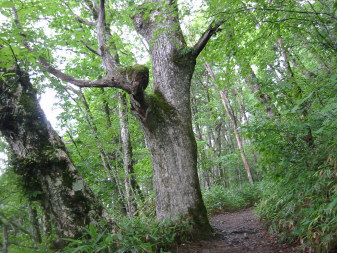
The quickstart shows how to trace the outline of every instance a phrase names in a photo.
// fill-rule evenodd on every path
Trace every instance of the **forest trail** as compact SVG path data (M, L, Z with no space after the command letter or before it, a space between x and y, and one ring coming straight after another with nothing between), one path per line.
M253 212L253 208L249 208L232 213L225 213L214 216L210 222L214 230L215 235L211 239L179 245L174 252L177 253L244 253L250 252L259 253L293 253L297 252L296 247L289 245L279 243L277 238L270 235L260 223L258 217Z

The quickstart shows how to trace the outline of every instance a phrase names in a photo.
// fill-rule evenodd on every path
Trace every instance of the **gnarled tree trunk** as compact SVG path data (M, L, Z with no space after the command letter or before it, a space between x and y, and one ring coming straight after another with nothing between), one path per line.
M8 73L5 81L0 78L0 130L2 134L6 139L12 151L12 157L11 162L16 173L21 175L23 187L28 197L32 200L39 200L42 206L50 215L59 236L63 238L68 237L75 238L81 236L84 229L89 223L98 224L101 219L109 220L108 215L89 187L79 175L66 150L65 145L46 119L36 97L36 91L32 86L27 74L17 67L10 71L2 70Z
M197 147L192 128L192 123L190 103L190 85L195 66L196 55L193 54L193 50L187 48L179 25L179 21L175 11L177 7L175 2L171 3L163 1L158 8L151 9L149 18L145 18L145 12L141 12L133 17L134 24L138 33L144 37L150 46L150 54L152 59L154 95L144 96L144 103L137 104L133 101L133 111L142 124L147 142L151 151L151 156L153 168L153 178L156 195L156 213L159 220L167 218L176 219L181 215L186 215L188 219L194 222L196 231L199 235L203 233L207 234L211 231L201 193L197 172ZM161 21L157 21L156 17L160 17Z

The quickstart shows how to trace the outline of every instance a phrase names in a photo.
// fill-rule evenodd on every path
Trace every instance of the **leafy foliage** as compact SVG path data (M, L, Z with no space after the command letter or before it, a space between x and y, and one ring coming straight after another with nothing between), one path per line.
M236 211L242 209L252 206L259 202L261 192L260 185L257 184L253 185L249 184L245 184L242 188L229 189L222 186L216 185L213 186L208 190L203 193L205 204L207 209L209 213L217 213L225 211L230 212Z
M67 239L70 243L63 252L68 253L74 253L79 251L84 253L99 252L118 252L122 253L131 252L166 252L175 242L183 240L188 235L189 225L182 222L176 222L168 221L156 222L151 219L137 216L139 217L121 218L118 222L120 229L120 233L110 233L106 231L99 233L94 226L90 225L82 239L77 240Z

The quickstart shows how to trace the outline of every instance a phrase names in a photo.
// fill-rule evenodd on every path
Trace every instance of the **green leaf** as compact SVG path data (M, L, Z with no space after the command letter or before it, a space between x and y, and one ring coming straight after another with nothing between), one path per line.
M335 207L337 204L337 196L327 207L327 211L329 212L333 212L332 211Z
M297 109L305 102L310 98L311 98L314 92L311 92L308 96L304 98L297 101L296 100L296 104L291 111L292 113L296 112Z
M11 8L15 7L14 3L10 1L5 1L1 3L0 6L2 8Z

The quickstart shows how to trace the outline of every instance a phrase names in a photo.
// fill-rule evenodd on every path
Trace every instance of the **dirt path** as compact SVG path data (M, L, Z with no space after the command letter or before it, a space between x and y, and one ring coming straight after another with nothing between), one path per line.
M211 220L211 224L214 229L215 235L210 240L194 242L181 245L176 249L175 253L245 253L249 252L260 253L292 253L297 252L294 247L287 245L279 244L277 238L270 236L265 229L259 222L259 219L253 213L252 207L248 209L243 210L233 213L226 213L215 216Z

